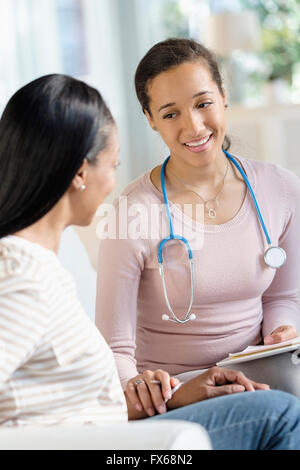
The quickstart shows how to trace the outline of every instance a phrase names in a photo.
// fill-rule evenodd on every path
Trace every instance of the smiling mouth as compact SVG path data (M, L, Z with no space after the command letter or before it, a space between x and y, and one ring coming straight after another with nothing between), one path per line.
M210 139L212 135L211 133L210 135L198 140L195 140L191 142L184 143L185 146L191 148L200 147L206 144Z

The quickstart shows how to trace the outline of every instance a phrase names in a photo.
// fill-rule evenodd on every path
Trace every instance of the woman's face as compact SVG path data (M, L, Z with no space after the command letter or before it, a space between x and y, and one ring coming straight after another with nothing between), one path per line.
M76 180L74 184L76 185L75 197L73 200L73 206L76 220L72 223L83 226L90 224L98 208L113 190L115 186L115 170L118 165L119 145L118 135L116 126L112 124L107 141L107 147L97 157L97 162L92 165L85 161L82 167L77 174L75 178ZM79 190L83 183L86 188L82 191Z
M150 99L150 107L151 115L145 112L150 125L158 131L169 149L172 157L194 167L202 167L212 162L220 154L225 134L225 110L226 96L222 94L213 80L206 64L202 61L184 63L158 75L149 83L148 92Z

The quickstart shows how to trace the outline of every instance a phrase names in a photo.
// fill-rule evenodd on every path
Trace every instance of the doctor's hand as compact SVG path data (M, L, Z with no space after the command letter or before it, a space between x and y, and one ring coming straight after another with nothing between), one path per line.
M204 400L224 395L243 392L247 391L252 392L256 390L268 390L270 389L269 385L255 382L245 376L242 372L233 370L226 369L219 367L212 367L212 368L182 385L168 402L168 409L173 409L184 406Z
M295 338L298 336L298 333L294 327L290 325L284 325L275 329L271 334L264 337L264 344L267 345L275 344Z
M172 377L166 372L160 369L154 371L147 370L128 381L125 391L126 398L134 407L139 412L144 411L147 416L153 416L157 412L160 414L165 413L167 410L165 403L165 399L169 399L171 396L171 389L180 382L179 380Z

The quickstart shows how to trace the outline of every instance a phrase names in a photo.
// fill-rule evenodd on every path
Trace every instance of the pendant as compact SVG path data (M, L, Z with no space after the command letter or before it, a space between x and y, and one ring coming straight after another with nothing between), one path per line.
M208 217L211 219L215 219L216 217L216 211L214 209L210 208L208 212Z
M215 205L216 209L219 205L219 202L217 197L215 200L210 200L206 202L205 206L208 212L208 217L211 219L215 219L217 214L216 215L216 211L213 207L209 207L210 203L215 202Z

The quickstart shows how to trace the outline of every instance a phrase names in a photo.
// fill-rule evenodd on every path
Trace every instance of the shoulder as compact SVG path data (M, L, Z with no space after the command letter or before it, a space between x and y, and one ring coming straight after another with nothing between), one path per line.
M153 185L150 179L150 171L129 184L115 200L105 209L104 204L100 209L106 212L97 226L97 233L100 240L99 259L107 258L109 252L120 259L124 259L128 263L128 257L132 255L142 269L146 258L150 255L149 240L149 236L153 205L161 205L160 193Z
M56 274L57 267L59 266L59 261L55 255L50 252L45 254L48 250L26 241L17 237L5 237L0 240L0 295L7 295L20 292L26 293L27 296L34 297L36 300L45 301L49 294L53 279Z
M16 243L14 241L11 237L5 237L0 240L0 290L1 294L6 293L10 291L30 288L34 290L38 290L38 270L38 260L35 260L30 253L29 253Z
M282 232L284 232L291 219L295 219L295 226L300 228L300 180L296 174L278 164L268 162L252 160L246 160L246 165L253 170L254 174L255 186L256 193L264 205L266 210L271 209L273 214L273 224L277 220Z
M141 204L150 205L153 203L159 203L161 199L161 196L159 192L152 183L150 178L151 170L149 170L141 176L126 186L119 197L114 201L114 205L117 206L120 204L120 200L125 199L129 205L136 204Z
M251 167L258 177L267 176L272 179L289 179L300 182L298 176L290 170L276 163L258 160L243 158L242 161L247 163Z
M257 188L261 188L264 192L268 191L268 193L278 197L286 197L291 204L294 201L300 201L300 180L298 176L290 170L278 164L269 162L246 159L242 159L254 172L257 183Z

